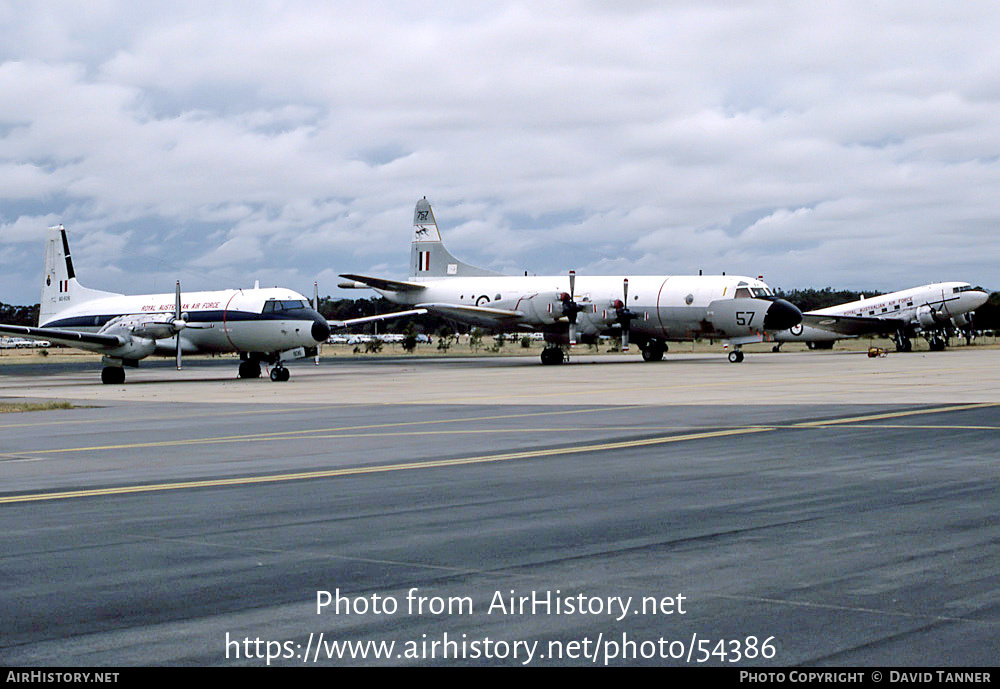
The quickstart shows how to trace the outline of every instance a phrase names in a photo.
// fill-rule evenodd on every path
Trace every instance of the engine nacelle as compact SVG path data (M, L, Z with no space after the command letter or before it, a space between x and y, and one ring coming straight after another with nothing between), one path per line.
M183 321L177 321L174 316L169 314L160 313L158 314L143 314L125 315L112 319L101 329L100 333L125 335L129 333L136 337L146 339L167 339L173 337L181 329L178 325L183 326Z
M156 348L156 340L151 337L145 336L146 332L163 331L162 337L172 337L174 333L171 317L163 314L153 314L149 315L127 315L114 318L107 322L100 330L100 334L115 335L122 337L126 340L119 348L106 352L107 356L120 359L138 360L152 355Z
M119 359L139 360L147 357L153 354L156 348L156 344L155 340L130 336L125 336L128 338L125 344L114 350L106 352L106 356Z
M947 324L949 320L947 316L944 316L934 308L928 305L919 307L916 313L916 317L920 325L925 328L936 328Z
M960 329L971 325L972 321L971 314L966 313L953 316L951 320L955 327Z
M517 303L516 309L524 313L531 324L551 325L564 317L563 303L559 292L549 292L545 293L538 293L521 298Z

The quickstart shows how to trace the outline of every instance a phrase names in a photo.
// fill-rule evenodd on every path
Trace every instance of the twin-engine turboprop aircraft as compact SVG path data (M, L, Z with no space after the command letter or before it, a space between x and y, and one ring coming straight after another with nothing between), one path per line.
M371 288L393 302L423 308L457 321L498 331L542 331L549 346L541 353L542 364L556 364L565 360L560 344L595 341L600 334L620 334L626 351L630 335L640 344L645 361L661 360L669 341L688 341L698 337L726 340L734 347L728 358L735 363L743 360L742 344L761 341L761 334L785 330L799 323L803 315L794 305L775 297L771 289L759 279L737 276L577 276L571 271L568 276L506 276L462 263L445 249L429 202L424 198L416 203L409 280L401 281L344 273L349 282L340 283L341 288Z
M911 351L913 338L923 335L932 351L942 351L947 343L949 330L962 330L971 327L971 312L984 304L989 296L985 289L965 282L934 283L804 313L802 323L787 331L776 333L772 339L779 343L801 341L809 343L812 348L829 348L835 340L866 335L888 335L893 337L897 351L906 352Z
M282 362L315 354L317 345L326 340L332 327L300 293L283 288L234 289L181 294L179 281L175 294L126 295L89 289L80 284L75 275L65 229L61 226L48 229L45 256L45 269L38 328L0 324L0 333L45 340L103 354L102 382L119 384L125 381L124 366L137 367L138 361L151 355L175 355L179 369L182 354L239 352L242 360L238 370L241 378L260 377L262 361L274 365L269 374L272 381L288 381L289 373ZM408 312L334 322L334 327L342 327L384 318L424 312Z

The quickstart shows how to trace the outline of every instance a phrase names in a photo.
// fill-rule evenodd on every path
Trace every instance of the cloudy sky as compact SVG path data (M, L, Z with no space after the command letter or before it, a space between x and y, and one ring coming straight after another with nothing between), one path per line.
M413 204L426 194L451 251L468 262L515 273L654 274L721 272L761 275L773 286L893 290L936 280L965 280L1000 290L1000 11L992 2L465 2L0 2L0 302L27 304L39 300L44 227L65 223L81 283L122 292L170 291L176 278L189 290L276 283L310 294L317 278L324 294L362 296L336 290L338 272L406 277Z

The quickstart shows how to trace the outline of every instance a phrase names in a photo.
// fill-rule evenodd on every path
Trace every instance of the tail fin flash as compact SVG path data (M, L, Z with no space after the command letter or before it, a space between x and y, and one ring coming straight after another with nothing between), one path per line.
M427 278L499 276L503 274L462 263L444 247L429 201L425 197L417 202L414 212L414 234L411 246L411 279L418 280Z
M112 296L121 296L115 293L88 289L80 285L76 278L70 252L65 228L61 225L47 229L43 283L40 304L39 325L42 326L54 319L57 314L73 306L95 299Z

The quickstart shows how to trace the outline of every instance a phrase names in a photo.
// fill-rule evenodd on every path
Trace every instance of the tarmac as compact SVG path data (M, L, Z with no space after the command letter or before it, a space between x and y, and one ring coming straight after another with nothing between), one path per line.
M636 355L575 355L563 366L541 366L536 356L493 358L339 358L293 363L289 383L237 379L233 360L190 361L178 372L168 361L129 371L126 385L102 385L94 362L0 365L0 401L70 400L76 408L0 414L0 620L0 658L7 666L250 665L727 666L733 668L995 666L1000 635L1000 370L998 349L963 348L871 358L856 352L752 353L739 365L719 353L669 353L662 363L644 363Z

